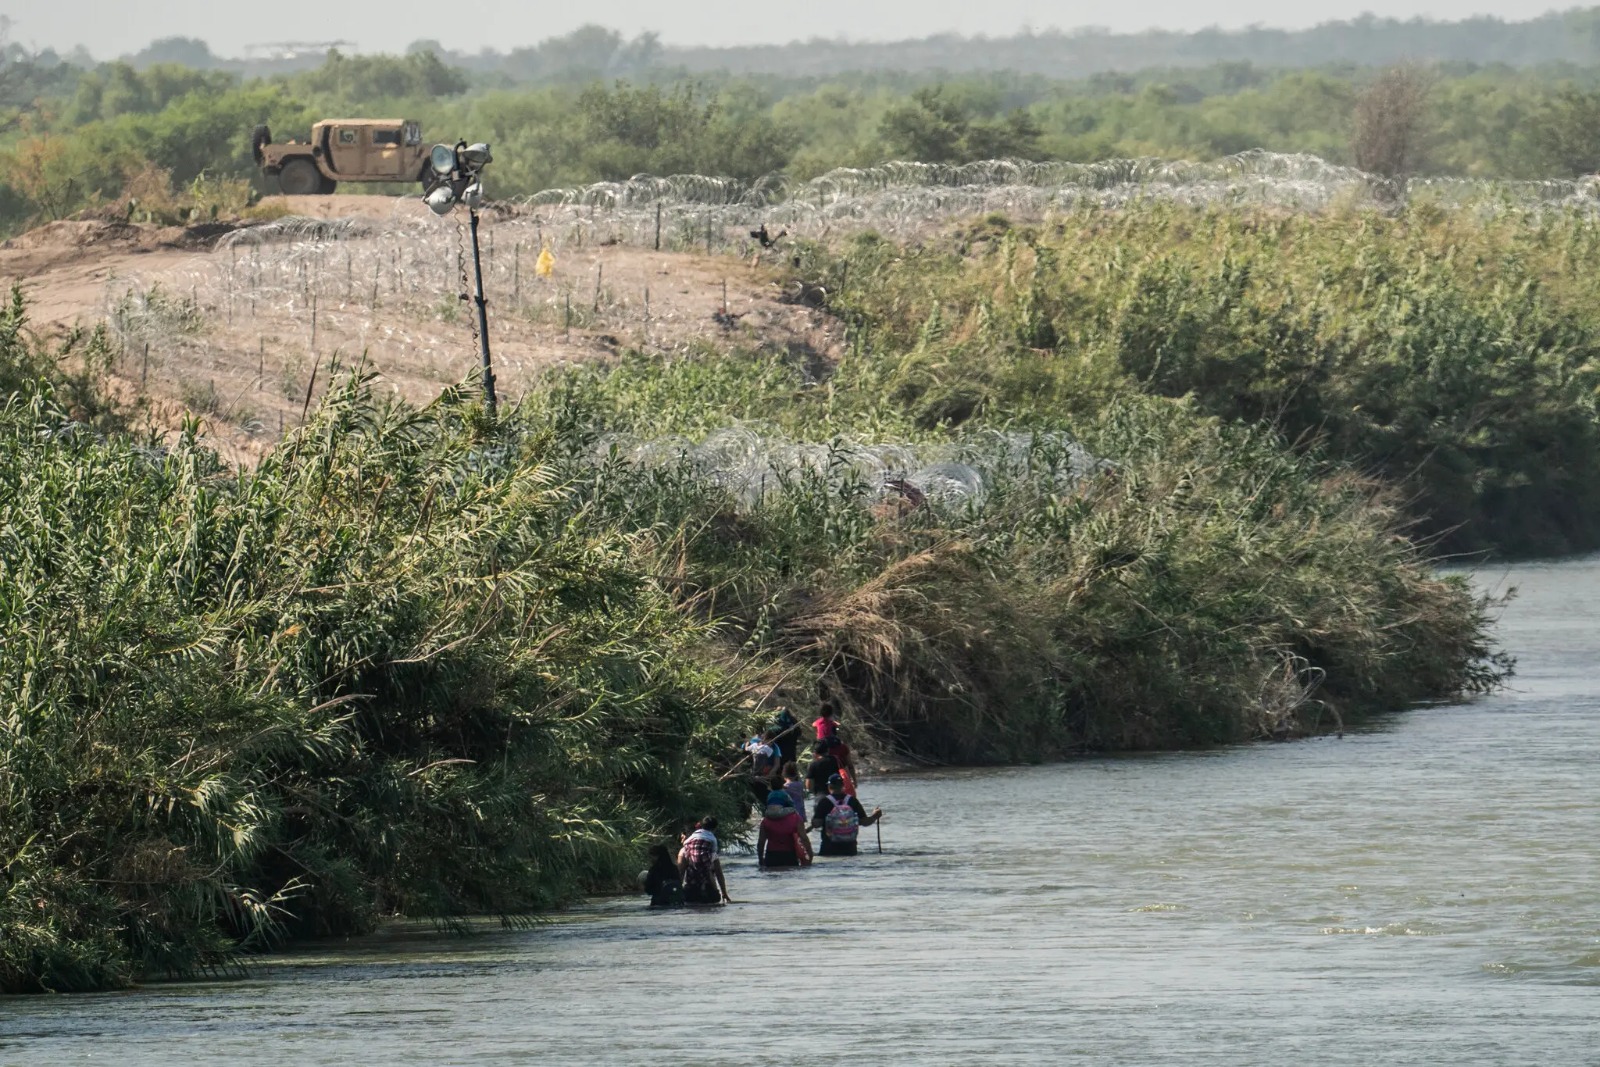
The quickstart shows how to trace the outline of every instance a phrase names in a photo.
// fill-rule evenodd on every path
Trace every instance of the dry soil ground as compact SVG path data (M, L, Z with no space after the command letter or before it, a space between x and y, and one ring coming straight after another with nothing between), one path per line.
M319 391L332 357L347 364L365 354L386 387L423 404L477 367L472 305L461 301L462 218L434 219L417 200L372 196L279 198L292 218L333 220L321 226L289 220L217 234L226 227L159 228L98 221L55 222L0 245L0 284L20 283L30 302L30 328L45 339L108 321L121 352L114 371L120 390L149 396L157 425L172 426L186 410L206 416L216 446L236 460L260 454L300 418L315 368ZM835 359L843 336L836 320L790 299L776 264L740 257L651 251L619 244L572 244L534 215L500 218L486 211L482 233L492 348L502 395L514 400L542 370L563 362L605 359L628 347L689 359L708 345L736 345L811 362ZM555 265L546 277L535 270L540 247L550 247Z

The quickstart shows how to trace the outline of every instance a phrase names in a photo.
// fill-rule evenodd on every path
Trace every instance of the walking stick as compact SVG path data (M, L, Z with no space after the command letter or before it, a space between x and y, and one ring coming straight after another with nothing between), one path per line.
M875 824L875 828L877 833L877 848L878 854L882 855L881 824L881 815L879 819Z

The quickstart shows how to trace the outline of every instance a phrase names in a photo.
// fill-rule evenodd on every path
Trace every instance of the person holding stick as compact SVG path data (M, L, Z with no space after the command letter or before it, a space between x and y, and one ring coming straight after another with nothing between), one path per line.
M817 854L827 856L852 856L858 853L859 828L877 823L883 816L882 808L874 808L869 814L855 795L846 792L843 776L834 773L828 780L829 793L816 801L810 827L822 830L821 845Z

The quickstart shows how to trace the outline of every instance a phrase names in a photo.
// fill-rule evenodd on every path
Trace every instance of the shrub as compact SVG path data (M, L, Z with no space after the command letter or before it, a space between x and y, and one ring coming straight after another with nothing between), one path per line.
M715 780L722 754L744 726L743 671L716 657L709 627L687 620L656 584L627 533L585 523L542 455L549 445L538 436L485 436L456 394L422 411L376 402L359 373L334 390L314 419L253 471L228 470L199 441L194 423L169 447L95 434L68 419L51 385L34 380L0 407L0 650L0 992L102 988L150 974L189 974L292 935L353 933L394 912L446 920L483 912L512 918L631 876L644 845L706 810L737 818L736 795Z

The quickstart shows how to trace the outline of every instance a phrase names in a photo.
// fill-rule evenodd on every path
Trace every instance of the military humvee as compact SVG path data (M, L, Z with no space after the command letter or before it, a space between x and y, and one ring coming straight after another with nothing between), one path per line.
M397 119L341 119L321 121L314 125L308 142L273 143L268 126L256 126L251 135L252 156L266 174L276 176L282 192L290 195L331 194L339 182L423 182L425 188L432 173L418 122Z

